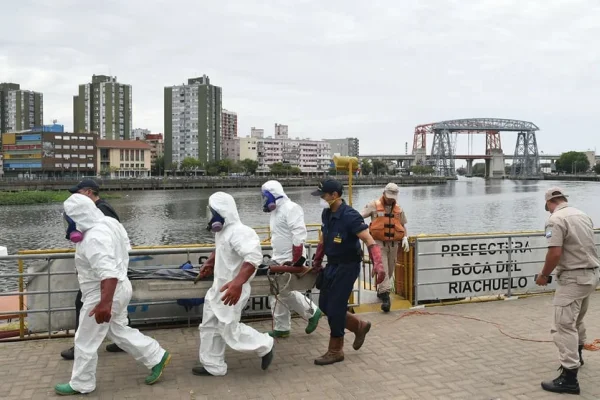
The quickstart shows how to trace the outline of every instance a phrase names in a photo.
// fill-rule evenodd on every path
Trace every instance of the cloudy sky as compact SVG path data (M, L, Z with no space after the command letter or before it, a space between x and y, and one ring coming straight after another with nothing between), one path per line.
M389 0L263 0L109 0L99 1L77 0L0 0L3 17L0 27L0 81L19 82L23 88L43 92L45 123L55 119L72 130L72 98L79 84L90 81L92 74L115 74L120 82L133 85L133 126L163 132L163 87L185 82L187 78L208 74L212 83L222 87L224 108L238 112L240 136L246 136L253 125L272 133L275 122L289 124L292 136L319 138L359 137L362 154L383 153L403 153L406 141L411 150L415 125L449 119L476 117L497 117L532 121L541 128L538 138L540 149L547 153L600 148L598 97L600 93L600 0ZM516 135L508 133L502 136L504 152L513 154ZM486 145L482 137L475 139L472 154L482 154ZM457 148L460 153L468 151L466 138L458 138Z

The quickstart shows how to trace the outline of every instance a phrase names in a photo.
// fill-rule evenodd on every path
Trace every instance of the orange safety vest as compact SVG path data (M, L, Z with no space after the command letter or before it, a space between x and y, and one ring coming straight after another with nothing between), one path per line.
M369 226L371 236L376 240L386 242L400 242L405 236L405 230L401 222L401 216L402 210L398 204L394 204L391 214L387 214L385 210L385 206L381 198L376 203L376 209L377 217L372 220Z

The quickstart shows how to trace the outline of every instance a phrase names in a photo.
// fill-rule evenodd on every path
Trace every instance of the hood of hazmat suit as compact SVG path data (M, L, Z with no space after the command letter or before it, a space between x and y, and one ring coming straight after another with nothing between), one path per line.
M236 277L240 270L243 263L247 262L258 268L263 259L262 251L259 237L255 230L241 223L234 199L231 195L223 192L217 192L209 197L209 206L224 219L223 228L215 234L215 244L216 250L214 270L214 281L213 285L206 295L205 301L209 301L214 312L220 322L227 323L240 320L242 311L246 306L251 291L250 282L252 278L243 285L241 297L237 304L233 306L225 305L220 298L225 294L220 292L221 288Z
M83 294L92 290L100 290L100 281L111 278L117 278L120 282L126 279L129 260L129 252L131 248L127 233L121 223L113 218L107 217L98 209L92 200L82 194L72 194L64 203L64 212L76 223L76 229L83 233L83 240L76 244L75 264L81 289Z
M262 185L262 191L269 191L275 198L283 196L276 201L277 206L274 211L270 213L270 219L271 241L273 249L272 260L279 264L293 261L292 247L297 246L304 245L307 239L307 231L304 219L304 215L302 207L292 201L286 196L282 186L278 181L272 180ZM303 256L306 257L306 250L303 246Z

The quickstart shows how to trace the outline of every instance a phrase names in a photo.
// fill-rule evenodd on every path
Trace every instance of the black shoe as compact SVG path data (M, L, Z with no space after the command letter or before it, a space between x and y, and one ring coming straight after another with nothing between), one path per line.
M119 347L114 343L112 343L106 346L106 351L111 352L124 352L124 350Z
M62 357L67 360L74 360L74 347L71 348L63 351L62 350L61 355Z
M194 375L203 376L214 376L208 372L204 367L200 366L192 368L192 371Z
M578 382L577 375L578 369L572 369L570 370L562 367L562 366L558 369L562 372L557 378L551 381L545 381L541 383L542 388L547 391L557 393L575 394L580 395L580 387Z
M266 355L262 357L261 366L262 370L267 370L271 363L273 359L274 353L274 346L273 346L270 352L266 354Z
M584 361L582 357L582 351L584 346L583 345L579 345L578 349L580 360L580 367L584 365Z
M389 293L382 293L381 297L382 301L381 310L386 313L390 311L391 306L391 302L390 298Z

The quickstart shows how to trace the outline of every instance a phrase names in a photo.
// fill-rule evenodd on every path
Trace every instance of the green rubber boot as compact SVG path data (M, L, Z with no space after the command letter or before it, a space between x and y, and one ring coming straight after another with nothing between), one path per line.
M274 330L268 332L269 336L273 337L274 338L286 338L290 336L290 331L282 331Z
M161 360L161 362L152 368L151 373L147 378L146 376L145 382L147 385L151 385L157 382L161 377L164 370L171 360L171 356L169 352L165 351L165 353Z
M80 394L80 392L78 392L73 389L72 388L69 383L64 383L66 384L58 384L54 387L56 394L63 396L73 395Z
M309 334L315 331L317 327L322 314L321 309L317 308L313 316L308 320L308 324L305 330L306 334Z

